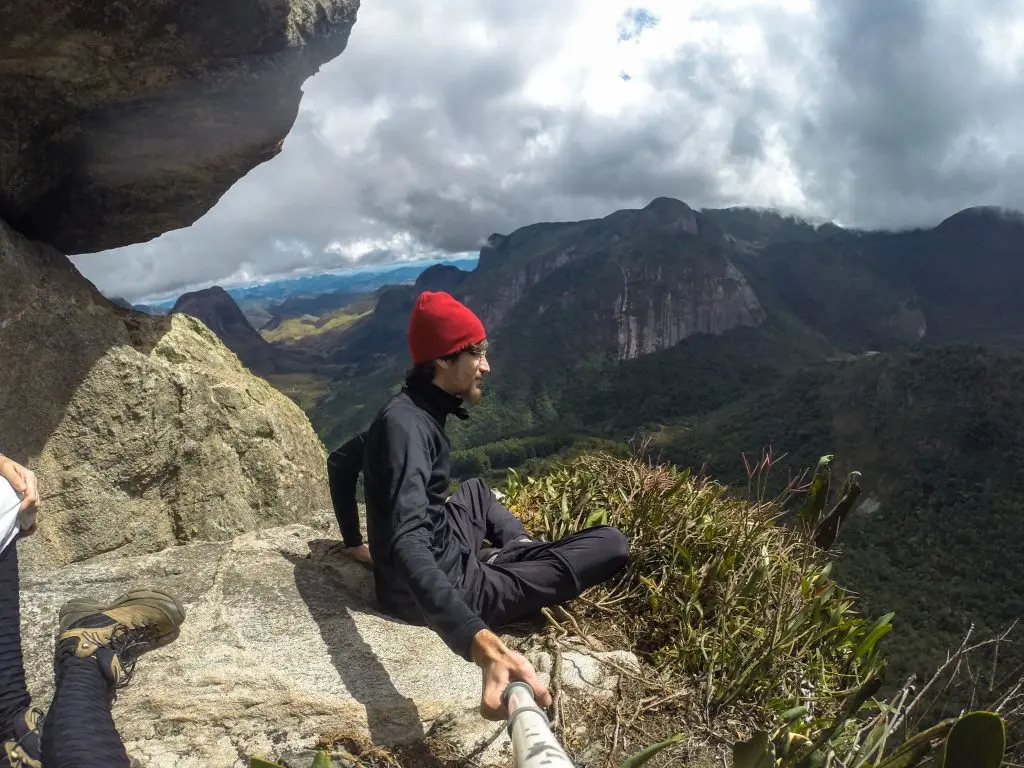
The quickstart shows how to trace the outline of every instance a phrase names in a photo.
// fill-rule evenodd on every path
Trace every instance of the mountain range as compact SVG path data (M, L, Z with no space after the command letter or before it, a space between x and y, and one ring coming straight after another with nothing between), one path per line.
M677 200L660 197L641 209L617 211L602 219L530 225L507 235L490 235L474 271L445 270L443 285L482 316L491 338L494 396L458 437L464 446L561 429L603 432L710 411L814 362L872 351L889 351L959 341L1017 346L1024 323L1024 307L1016 298L1017 287L1024 285L1024 264L1019 257L1024 226L1019 215L983 208L963 210L933 228L899 232L851 231L742 208L696 211ZM414 285L382 289L378 310L353 325L332 356L348 373L310 415L327 442L337 442L359 427L366 411L383 402L382 373L397 381L405 364L402 324L415 294L433 284L442 273L432 267Z
M447 259L440 261L420 262L315 274L292 278L283 278L250 285L224 288L220 286L213 286L223 290L244 309L254 305L270 307L332 294L364 294L385 285L395 285L413 282L423 270L435 264L440 264L469 269L473 268L477 261L476 257ZM170 311L181 296L133 305L122 297L111 298L115 303L152 314L164 314ZM288 314L292 308L286 307L280 314Z

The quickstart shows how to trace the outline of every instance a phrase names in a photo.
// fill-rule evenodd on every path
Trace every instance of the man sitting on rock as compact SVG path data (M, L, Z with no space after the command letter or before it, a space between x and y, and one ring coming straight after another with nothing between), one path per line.
M17 540L35 532L38 500L37 478L31 471L0 454L0 768L108 768L127 768L131 765L110 713L116 689L127 685L140 654L174 640L186 614L174 597L153 589L136 589L107 604L83 598L71 600L61 608L54 663L56 690L47 715L32 706L26 685L20 634L19 588Z
M543 607L568 601L613 575L628 561L628 543L620 531L607 525L589 528L552 543L531 540L521 522L504 507L481 479L466 480L449 499L450 443L445 431L447 416L468 419L463 402L474 404L482 399L481 382L489 372L484 325L470 309L444 292L422 292L408 320L408 343L413 363L403 388L378 413L365 432L332 453L329 464L335 509L347 543L360 558L372 559L377 598L386 611L404 620L432 627L451 650L481 667L483 680L481 714L489 719L503 718L502 691L515 678L531 685L541 706L550 705L550 694L525 657L507 648L491 628L534 615ZM363 472L369 552L359 538L354 486L360 468Z

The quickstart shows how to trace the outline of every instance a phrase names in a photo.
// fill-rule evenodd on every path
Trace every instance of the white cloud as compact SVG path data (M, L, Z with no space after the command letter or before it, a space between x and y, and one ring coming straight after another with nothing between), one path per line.
M281 154L243 178L195 225L138 246L75 258L81 270L107 292L132 297L254 275L402 260L475 249L488 234L540 221L598 216L666 194L700 207L736 204L772 206L860 226L901 226L934 222L963 207L982 203L1024 208L1022 63L1024 59L1024 0L889 0L883 3L850 3L844 0L733 0L699 3L658 0L640 4L607 0L442 0L365 0L347 50L307 82L299 116Z

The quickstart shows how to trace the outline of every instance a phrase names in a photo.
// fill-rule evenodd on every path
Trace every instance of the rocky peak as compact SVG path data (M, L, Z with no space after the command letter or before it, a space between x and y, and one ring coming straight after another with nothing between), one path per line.
M670 198L661 197L655 199L642 209L624 209L612 213L595 223L595 227L606 230L619 237L630 237L642 232L659 231L672 234L697 236L701 233L701 227L696 213L683 202Z
M238 331L256 333L237 304L227 291L218 285L212 287L182 294L172 308L171 313L182 313L191 315L203 321L205 325L220 336L224 332L234 332Z
M489 270L501 262L503 254L507 251L510 236L492 233L486 240L484 245L480 248L477 270Z
M935 228L934 232L949 235L982 235L1015 231L1019 234L1024 227L1024 212L997 206L977 206L963 209L945 219Z
M702 297L685 312L690 319L680 321L675 310L666 306L634 307L645 320L622 320L620 354L629 357L670 346L694 332L720 332L737 324L758 324L762 315L758 302L742 274L728 262L726 242L713 222L705 222L688 204L673 198L657 197L642 209L620 209L600 219L528 225L507 235L492 234L481 251L479 268L458 287L490 331L500 329L510 313L531 291L559 271L579 262L590 264L596 259L615 262L624 287L653 279L674 281L673 301L689 293L685 283L692 279L695 285L713 272L717 276L697 289ZM710 310L708 303L716 299L739 302L723 314ZM710 274L691 268L699 262L706 267L709 259L719 261ZM618 301L628 304L639 295L635 288L631 297L621 296ZM580 276L597 269L596 265L573 272ZM659 317L675 330L658 330L662 324ZM726 283L716 283L720 276Z
M641 212L642 220L649 225L657 225L681 233L696 235L701 233L702 227L696 212L685 203L674 198L658 197L651 201Z
M0 38L0 217L33 239L49 243L66 253L87 253L147 240L167 231L189 225L205 213L233 183L258 164L276 155L296 116L304 80L345 49L359 0L284 0L272 3L225 0L199 10L194 4L175 0L159 3L113 4L99 0L25 0L6 4Z
M219 338L241 361L250 370L261 375L290 372L301 372L311 363L312 358L301 352L276 347L265 340L253 326L230 294L219 285L209 288L186 293L179 297L172 309L171 314L185 314L197 318Z
M444 291L450 293L457 291L460 286L471 273L462 270L452 265L436 264L423 271L414 283L417 294L424 291Z

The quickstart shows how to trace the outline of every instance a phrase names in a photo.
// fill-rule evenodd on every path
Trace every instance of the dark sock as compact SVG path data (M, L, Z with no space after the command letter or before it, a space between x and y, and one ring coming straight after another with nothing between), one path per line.
M43 761L47 768L129 768L129 760L112 718L109 682L100 669L96 657L80 658L72 656L62 661L56 691L43 728ZM109 653L108 649L100 649L97 653Z
M13 723L31 704L25 681L20 633L20 618L17 544L12 544L0 554L0 742L13 737Z

